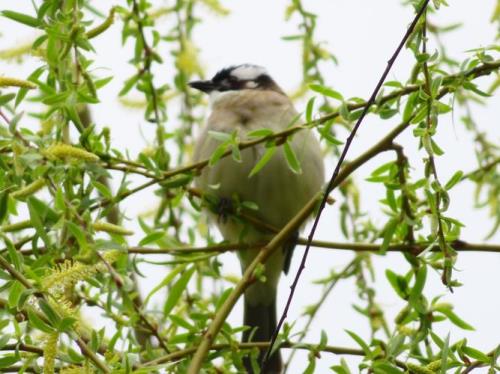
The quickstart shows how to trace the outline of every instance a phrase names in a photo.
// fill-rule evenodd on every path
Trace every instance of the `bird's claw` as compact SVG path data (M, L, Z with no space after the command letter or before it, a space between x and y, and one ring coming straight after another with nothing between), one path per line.
M221 197L218 202L216 208L216 213L218 217L218 221L222 223L226 223L229 215L234 212L233 211L233 204L231 199L229 198Z

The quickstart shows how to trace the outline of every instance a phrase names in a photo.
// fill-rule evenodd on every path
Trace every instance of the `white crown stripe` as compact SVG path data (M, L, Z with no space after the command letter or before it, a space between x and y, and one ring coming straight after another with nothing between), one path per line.
M260 66L255 65L251 65L245 64L247 65L243 65L239 66L232 70L230 74L239 80L254 80L260 76L264 74L268 75L266 69Z

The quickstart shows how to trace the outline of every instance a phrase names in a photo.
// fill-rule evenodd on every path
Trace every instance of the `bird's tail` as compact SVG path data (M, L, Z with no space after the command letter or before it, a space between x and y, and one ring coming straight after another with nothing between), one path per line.
M252 328L243 332L243 342L251 341L256 342L269 342L273 334L277 324L276 307L276 298L273 299L271 303L251 305L245 298L244 305L244 325ZM282 358L278 349L269 358L265 366L260 374L280 374L282 371ZM255 374L251 364L249 357L246 357L243 362L248 373ZM258 362L260 366L266 354L266 349L260 351Z

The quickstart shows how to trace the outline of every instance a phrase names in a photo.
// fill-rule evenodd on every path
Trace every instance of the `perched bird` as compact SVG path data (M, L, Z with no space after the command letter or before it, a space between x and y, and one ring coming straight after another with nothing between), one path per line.
M249 176L250 172L261 158L266 149L264 143L242 150L240 163L231 157L224 157L211 167L205 167L195 182L196 186L206 193L216 195L221 209L227 208L231 199L237 196L240 201L252 201L258 206L257 218L279 229L283 228L320 189L324 181L324 168L319 143L311 131L303 130L293 135L290 144L300 164L301 172L294 171L289 167L282 146L278 148L266 165L256 174ZM247 64L222 69L210 80L190 82L189 86L208 94L211 107L211 113L195 147L195 161L208 159L220 144L216 137L211 136L210 132L232 133L236 130L241 140L247 140L246 134L252 131L265 128L277 132L283 131L297 119L298 114L291 101L263 67ZM281 271L287 271L294 243L275 251L264 266L264 281L257 281L248 288L244 296L244 324L250 327L243 335L243 341L269 341L276 326L276 309L277 287ZM227 217L219 208L224 216L215 220L223 237L230 242L256 243L271 239L272 233ZM279 350L270 357L263 373L281 373L282 362ZM243 273L258 253L257 250L241 250L238 254ZM248 357L243 363L249 373L253 373Z

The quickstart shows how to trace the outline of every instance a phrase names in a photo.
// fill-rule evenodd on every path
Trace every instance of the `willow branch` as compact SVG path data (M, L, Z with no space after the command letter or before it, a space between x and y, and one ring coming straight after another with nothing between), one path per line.
M267 351L266 356L262 364L263 369L270 358L272 347L285 320L293 298L298 283L305 266L310 246L310 242L312 241L319 223L322 213L326 205L327 196L335 187L335 183L339 175L341 167L346 157L348 151L360 126L368 112L370 107L375 103L375 99L400 52L412 33L418 21L425 11L430 0L425 0L416 15L387 64L368 101L347 139L336 166L329 180L327 187L323 196L318 210L308 237L308 243L304 251L298 270L290 288L290 292L284 309L271 338L271 343Z
M326 352L339 355L349 355L364 356L365 354L363 350L359 349L334 346L327 346L319 350L317 345L297 342L283 342L280 346L280 348L298 349L309 350L309 351L314 350L320 352ZM173 352L170 354L166 355L145 363L140 366L141 368L179 360L191 355L196 352L196 347L193 347ZM230 344L214 344L211 348L211 350L233 349L236 347L239 349L247 350L257 348L261 350L267 349L269 346L269 342L250 342L238 343L234 342Z
M154 254L184 255L200 253L224 253L229 251L254 250L261 248L266 245L266 241L253 244L243 243L222 243L214 245L197 247L175 247L165 248L143 247L131 247L126 250L130 254L143 254L141 255ZM380 252L382 244L360 243L330 242L330 241L313 240L310 245L317 248L343 250L357 252ZM452 242L448 242L456 251L471 252L481 252L500 253L500 244L476 243L472 243L460 240L456 240ZM434 245L430 248L431 242L416 242L412 244L394 244L387 247L386 252L405 252L417 255L427 249L431 251L439 251L439 245ZM308 241L306 238L298 238L297 244L302 245L306 245Z
M155 177L151 180L132 189L124 192L116 196L112 199L103 200L91 207L91 211L123 200L135 193L180 174L184 174L193 171L202 169L208 165L210 159L206 159L189 165L179 167L162 173L160 177ZM316 127L328 121L335 119L340 115L339 110L315 120L301 125L294 125L283 131L272 134L249 141L239 143L238 148L242 150L265 142L274 141L281 144L288 137L299 131ZM487 75L500 68L500 59L489 63L484 63L468 71L446 76L443 80L443 86L458 80L472 79ZM412 85L382 97L375 102L379 106L389 101L397 98L401 96L408 95L419 90L424 87L424 83L417 85ZM349 111L369 108L367 101L366 103L348 104L347 107ZM137 169L122 167L121 170L133 173L137 172L145 176L148 172L140 173ZM233 151L228 150L220 158L228 157ZM441 91L450 92L452 88L444 87Z

